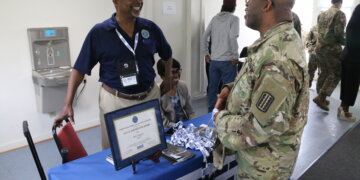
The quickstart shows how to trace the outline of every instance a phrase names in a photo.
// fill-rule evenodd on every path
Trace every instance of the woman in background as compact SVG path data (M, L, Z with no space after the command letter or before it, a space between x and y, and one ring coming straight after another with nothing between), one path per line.
M360 80L360 4L358 4L355 9L351 17L346 30L346 45L343 53L342 60L342 67L341 88L340 99L342 100L341 105L338 110L338 118L342 120L353 121L357 120L349 111L349 106L353 106L355 103L359 88Z
M194 118L195 114L191 103L190 94L186 85L185 81L180 80L181 74L182 69L180 63L173 57L172 69L172 73L173 83L172 89L166 93L161 95L160 100L161 109L162 113L163 123L165 127L170 127L174 126L177 122L182 121L186 121ZM165 61L161 58L157 63L157 70L160 77L164 80L165 70Z

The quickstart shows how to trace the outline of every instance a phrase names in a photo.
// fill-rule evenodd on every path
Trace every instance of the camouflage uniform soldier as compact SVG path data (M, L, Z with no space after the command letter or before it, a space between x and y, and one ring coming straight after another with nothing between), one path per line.
M226 108L215 115L215 122L218 133L218 137L224 147L218 146L214 154L214 162L217 168L221 168L223 153L227 150L235 151L238 165L238 179L286 180L290 177L298 154L302 132L307 121L308 103L309 103L307 66L305 58L304 48L300 39L291 22L291 10L294 0L251 0L246 3L246 13L245 18L247 26L260 32L261 37L249 47L247 60L234 82L226 85L219 94L216 108L221 109L226 101Z
M317 26L313 26L310 31L306 38L306 48L308 49L309 57L308 67L309 79L309 87L311 87L315 72L317 68L317 63L315 49L318 35L317 30Z
M345 45L344 31L346 20L345 14L340 10L342 4L342 0L332 0L332 7L326 11L319 14L318 19L318 39L315 50L317 57L319 67L321 70L317 83L317 88L318 96L312 100L322 109L328 111L329 109L328 105L326 102L326 97L331 95L333 91L336 87L341 78L341 68L340 55L342 51L341 45Z

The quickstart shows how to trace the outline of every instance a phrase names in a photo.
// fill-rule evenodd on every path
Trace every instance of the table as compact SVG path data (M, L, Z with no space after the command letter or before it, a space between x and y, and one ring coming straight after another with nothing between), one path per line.
M110 154L112 150L108 149L97 153L51 168L48 172L48 179L53 180L73 180L86 179L86 180L111 179L162 179L166 176L166 179L196 179L200 178L202 174L203 156L200 151L194 150L189 150L195 154L195 157L194 157L178 164L172 165L167 161L161 157L159 163L155 163L150 160L140 161L136 166L137 173L133 175L131 165L124 168L118 171L116 171L113 165L106 161L106 156ZM196 126L209 123L211 112L184 123L185 124L193 123ZM236 170L236 164L234 165L233 157L227 160L232 165L226 165L222 172L231 169L231 174L221 175L224 176L232 176ZM210 122L209 126L214 126L212 122ZM220 173L217 174L221 176Z

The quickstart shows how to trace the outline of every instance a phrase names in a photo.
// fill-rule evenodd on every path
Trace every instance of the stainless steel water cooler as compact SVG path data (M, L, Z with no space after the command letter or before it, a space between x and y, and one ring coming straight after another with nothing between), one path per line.
M69 46L68 35L68 27L51 27L49 28L30 28L27 30L29 39L32 64L32 77L34 84L38 111L43 113L56 112L61 110L66 95L67 85L71 70L71 66Z

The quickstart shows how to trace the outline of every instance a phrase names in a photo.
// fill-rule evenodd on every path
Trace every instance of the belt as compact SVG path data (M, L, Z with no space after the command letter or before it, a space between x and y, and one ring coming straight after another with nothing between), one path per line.
M125 94L118 91L110 87L103 83L102 86L105 90L113 95L118 97L121 98L131 100L142 100L146 98L148 94L152 89L154 86L154 81L147 90L143 92L135 94Z

